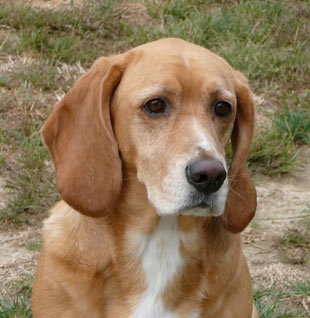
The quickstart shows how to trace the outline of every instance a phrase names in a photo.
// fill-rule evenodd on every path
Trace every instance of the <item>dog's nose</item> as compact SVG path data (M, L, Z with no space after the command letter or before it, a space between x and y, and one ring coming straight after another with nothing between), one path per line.
M186 175L188 182L196 188L199 192L203 192L205 194L209 194L215 192L220 188L224 181L226 177L226 171L223 165L219 160L208 158L204 158L195 161L189 164L186 168Z

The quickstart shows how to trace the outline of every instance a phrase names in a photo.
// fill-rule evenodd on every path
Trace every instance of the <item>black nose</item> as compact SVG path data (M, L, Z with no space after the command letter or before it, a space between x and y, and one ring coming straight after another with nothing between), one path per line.
M205 194L209 194L215 192L220 188L224 181L226 177L226 171L223 165L219 160L208 158L204 158L195 161L189 164L186 168L186 175L188 182L196 188L199 192L203 192Z

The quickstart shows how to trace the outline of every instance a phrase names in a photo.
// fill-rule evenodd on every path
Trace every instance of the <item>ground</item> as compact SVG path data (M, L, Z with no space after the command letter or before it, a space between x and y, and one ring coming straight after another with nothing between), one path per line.
M264 133L264 128L272 126L272 116L280 107L282 102L298 107L309 107L308 68L306 52L310 52L305 46L308 40L310 12L302 2L288 1L285 5L296 13L297 27L291 22L293 26L286 29L288 42L280 31L287 25L289 15L284 15L283 20L277 20L281 5L273 1L260 1L267 6L267 11L256 12L253 8L260 2L248 1L249 8L245 2L232 1L226 2L237 10L224 12L222 21L220 13L222 4L218 1L210 1L210 12L216 21L211 26L215 36L207 43L225 43L214 47L223 56L232 58L234 66L241 69L246 58L247 70L253 78L251 85L256 96L257 112L256 137ZM309 220L310 200L310 144L292 148L298 152L297 161L287 174L276 173L271 177L261 173L262 166L252 172L258 194L258 204L256 216L243 233L244 251L248 261L255 291L261 295L267 291L274 291L284 299L281 306L298 308L302 313L299 317L308 317L310 313L310 258L309 254L310 242L310 224ZM34 121L35 131L26 126L21 131L29 131L30 137L39 135L39 128L53 104L59 100L74 82L91 64L93 57L83 60L69 60L61 51L47 51L37 55L32 47L15 48L23 34L14 26L14 21L7 22L0 17L0 38L0 49L5 48L8 53L0 54L0 71L4 79L0 79L0 100L7 109L3 112L0 104L0 142L2 129L5 134L9 129L18 131L19 126L24 124L20 117L29 116ZM0 317L2 318L1 297L15 297L17 282L26 281L31 285L41 245L41 221L21 226L0 226L0 290L4 291L0 298ZM127 27L138 25L141 29L145 26L159 26L164 36L171 35L185 37L199 42L199 32L194 27L198 24L205 28L203 19L196 18L189 26L182 19L183 9L196 1L155 1L159 8L161 3L177 3L176 7L166 11L166 16L149 15L145 5L146 1L122 1L122 9L120 15L112 16ZM0 143L0 155L3 150L8 168L0 171L5 171L0 177L0 208L4 207L12 195L6 186L14 171L19 181L23 176L17 156L23 156L33 150L34 159L28 158L25 162L26 169L34 163L34 169L29 174L35 173L38 164L35 150L40 148L23 148L24 153L20 153L20 147L12 150L11 140L21 138L16 134ZM74 6L80 8L83 0L18 0L19 2L39 8L57 10ZM238 22L249 16L249 12L253 12L254 21L249 21L245 45L238 47L234 47L245 31L230 29L226 19L233 19L235 13ZM53 32L47 34L50 40L52 33L64 29L63 33L75 28L79 36L79 30L74 21L71 25L58 25L57 17L51 23ZM117 42L105 40L110 45L109 49L114 52L129 47L128 38L124 37ZM102 24L86 21L82 31L102 33ZM292 291L290 284L298 285L307 282L307 290L301 293ZM129 37L137 37L136 41L141 43L147 39L136 30ZM43 158L41 165L52 171L50 159ZM63 46L63 50L68 49L70 54L81 52L69 46ZM266 314L262 317L298 317L293 315L270 315ZM222 41L218 41L218 36L229 33L231 40L224 37ZM100 37L95 37L90 47L95 48ZM23 40L39 32L25 33ZM194 31L182 33L183 25ZM268 20L268 12L273 12L272 19ZM4 77L12 74L12 82ZM268 32L275 27L275 32L270 36ZM272 40L280 46L268 44ZM251 44L259 42L258 49ZM174 26L179 17L182 22ZM6 161L0 156L0 164ZM80 41L78 35L73 41ZM111 24L111 34L115 25ZM111 19L107 17L107 26ZM241 51L244 47L250 51ZM275 148L279 140L275 139ZM46 199L42 204L46 208ZM19 192L25 185L20 185ZM235 31L238 37L233 37ZM42 178L39 173L36 178ZM247 59L248 54L253 58ZM29 103L27 93L31 99ZM231 55L237 51L236 56ZM180 34L174 30L180 30Z
M264 176L257 176L256 187L258 194L258 206L255 219L249 227L243 232L244 246L244 251L248 261L254 285L254 288L265 288L273 286L280 288L285 288L289 282L310 280L310 269L309 262L304 259L309 256L309 250L296 247L291 248L281 245L280 241L286 233L294 233L298 227L296 220L304 215L300 211L309 210L310 182L310 149L305 147L300 155L300 162L295 172L292 172L278 180L276 179ZM306 308L310 309L310 297L303 302Z

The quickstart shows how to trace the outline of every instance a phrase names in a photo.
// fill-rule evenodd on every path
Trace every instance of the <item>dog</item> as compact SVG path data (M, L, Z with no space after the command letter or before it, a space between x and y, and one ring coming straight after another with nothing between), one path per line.
M256 318L258 314L253 302L251 281L239 234L253 218L256 208L256 192L247 168L246 160L253 133L254 121L254 106L247 80L240 72L233 69L225 60L204 48L180 39L167 38L145 44L118 55L97 60L89 71L83 76L54 108L42 129L43 139L51 154L56 170L57 186L63 199L52 208L49 218L44 222L43 237L44 241L33 286L32 307L35 318ZM229 166L225 156L230 143L233 155Z

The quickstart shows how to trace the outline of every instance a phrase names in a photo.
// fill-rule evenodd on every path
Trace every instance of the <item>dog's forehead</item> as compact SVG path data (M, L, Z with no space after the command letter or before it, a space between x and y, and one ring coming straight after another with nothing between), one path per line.
M226 72L232 69L226 61L214 53L205 48L180 39L168 39L163 39L142 45L132 50L136 52L138 56L135 62L136 67L142 67L146 64L151 65L154 67L164 65L178 65L187 68L193 67L206 68L208 73L221 74L222 71Z
M196 45L179 39L164 39L142 45L130 51L134 53L134 57L123 79L127 84L128 88L136 84L135 89L146 85L172 85L199 87L204 88L212 86L214 90L225 89L232 89L233 71L229 64L223 59L205 48Z

